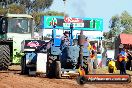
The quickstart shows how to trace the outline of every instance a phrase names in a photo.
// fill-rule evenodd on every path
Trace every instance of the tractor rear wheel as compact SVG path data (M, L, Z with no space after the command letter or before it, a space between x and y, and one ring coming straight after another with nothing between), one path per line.
M7 70L10 64L10 47L7 45L0 45L0 70Z
M28 74L29 74L29 70L27 66L26 65L26 56L24 55L21 59L21 74L25 75Z
M61 77L61 65L60 61L56 61L56 65L55 72L56 78L60 79Z

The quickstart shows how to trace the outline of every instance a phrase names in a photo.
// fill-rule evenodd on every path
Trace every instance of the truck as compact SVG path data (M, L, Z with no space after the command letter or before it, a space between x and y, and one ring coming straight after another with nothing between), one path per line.
M0 70L7 70L10 65L15 64L20 64L21 62L21 57L23 56L21 50L21 43L23 40L32 39L33 37L33 31L34 33L33 26L33 17L31 15L25 14L11 14L7 13L7 14L0 16L0 56L1 54L0 61Z

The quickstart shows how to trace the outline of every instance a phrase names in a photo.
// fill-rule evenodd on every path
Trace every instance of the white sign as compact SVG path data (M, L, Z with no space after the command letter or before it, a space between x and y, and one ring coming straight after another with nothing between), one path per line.
M64 20L66 23L83 23L83 19L77 18L65 17Z
M84 23L73 23L73 27L84 27ZM63 23L63 27L69 27L70 29L70 24L72 23Z

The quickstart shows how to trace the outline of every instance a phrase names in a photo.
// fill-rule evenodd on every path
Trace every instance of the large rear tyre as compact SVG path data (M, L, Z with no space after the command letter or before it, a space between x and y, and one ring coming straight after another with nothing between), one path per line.
M10 64L10 49L8 45L0 45L0 70L7 70Z
M56 65L55 72L56 78L60 79L61 77L61 65L60 61L56 61Z
M21 74L25 75L29 74L29 69L26 65L26 59L25 54L21 59Z

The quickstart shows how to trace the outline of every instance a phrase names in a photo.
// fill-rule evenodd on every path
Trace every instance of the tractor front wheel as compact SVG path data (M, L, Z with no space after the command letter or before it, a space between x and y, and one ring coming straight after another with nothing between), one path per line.
M55 72L56 78L60 79L61 77L61 65L60 61L56 61L56 65Z
M27 66L26 65L26 56L24 55L21 59L21 74L25 75L28 74L29 74L29 70Z

